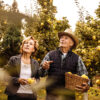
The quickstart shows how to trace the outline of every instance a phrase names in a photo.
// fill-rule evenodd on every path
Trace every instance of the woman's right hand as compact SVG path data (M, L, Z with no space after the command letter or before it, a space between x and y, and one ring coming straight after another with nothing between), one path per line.
M28 83L27 79L20 78L19 77L18 82L23 85L29 84Z

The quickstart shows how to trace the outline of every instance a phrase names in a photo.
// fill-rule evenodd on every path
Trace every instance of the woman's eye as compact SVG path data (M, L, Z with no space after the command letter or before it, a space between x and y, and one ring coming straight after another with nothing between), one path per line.
M23 44L28 44L28 42L26 42Z
M31 42L30 45L33 45Z
M32 42L26 42L23 44L34 45L34 43Z
M64 39L69 39L67 37Z
M35 44L33 42L29 42L30 46L31 45Z

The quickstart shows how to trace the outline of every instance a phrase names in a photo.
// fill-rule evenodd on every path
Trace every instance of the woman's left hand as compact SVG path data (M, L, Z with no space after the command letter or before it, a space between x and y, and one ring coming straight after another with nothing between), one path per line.
M28 83L28 81L26 79L20 78L19 77L18 82L23 85L29 84Z
M89 85L87 83L83 83L81 86L77 85L76 86L75 90L79 92L87 92L89 89Z

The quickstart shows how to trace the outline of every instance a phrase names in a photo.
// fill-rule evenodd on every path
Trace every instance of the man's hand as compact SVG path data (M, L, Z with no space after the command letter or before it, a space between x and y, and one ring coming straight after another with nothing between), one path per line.
M87 92L89 89L89 85L87 83L83 83L81 86L77 85L76 87L76 91L81 92Z
M42 65L44 70L45 69L49 69L50 68L50 64L54 62L52 61L45 61Z
M28 83L28 81L26 79L20 78L19 77L18 82L23 85L29 84Z

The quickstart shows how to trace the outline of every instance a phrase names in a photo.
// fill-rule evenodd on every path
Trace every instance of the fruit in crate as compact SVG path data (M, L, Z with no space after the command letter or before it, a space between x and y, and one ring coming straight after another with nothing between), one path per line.
M73 74L71 72L67 72L69 74Z
M88 79L88 75L87 77L84 73L81 77L87 79Z
M97 85L100 85L100 79L97 79L96 82Z
M82 76L76 75L78 74L73 74L70 72L66 72L65 75L65 88L72 90L75 90L77 84L78 85L80 86L84 83L88 83L89 79L87 78L89 77L84 74Z

